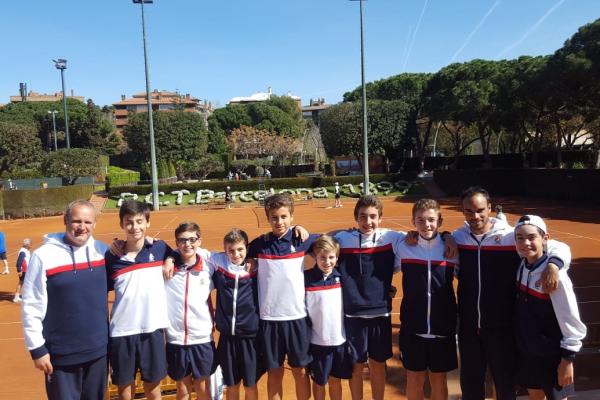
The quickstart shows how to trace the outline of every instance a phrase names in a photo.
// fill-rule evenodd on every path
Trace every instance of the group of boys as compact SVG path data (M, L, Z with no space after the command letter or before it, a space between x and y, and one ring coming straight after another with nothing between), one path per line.
M201 248L200 228L194 223L182 223L175 231L176 250L171 250L165 242L145 237L151 215L147 205L132 201L124 202L119 215L126 238L123 248L110 250L92 237L96 215L92 205L84 200L72 203L65 214L65 233L47 236L45 244L33 253L23 290L23 321L27 346L37 367L46 373L46 387L49 399L104 398L108 359L121 399L133 398L132 382L139 369L147 399L160 398L160 380L168 375L177 381L178 398L187 398L194 389L199 398L209 398L208 377L221 365L229 399L238 398L240 381L244 382L246 399L258 399L256 383L266 369L268 399L282 398L283 364L286 357L294 378L297 399L310 398L310 375L313 379L313 396L324 399L327 382L331 399L341 399L340 379L349 379L352 399L361 399L363 366L368 361L373 399L384 399L386 360L392 356L391 298L393 273L403 271L400 343L401 357L408 374L407 397L422 398L426 370L432 385L432 399L448 398L445 373L457 367L455 332L458 313L461 363L461 387L464 399L483 399L486 364L491 369L499 399L515 399L516 343L514 337L517 268L520 262L512 229L503 221L490 218L490 197L482 188L470 188L461 199L467 224L451 236L437 233L442 221L439 204L423 198L413 206L414 236L379 227L384 208L377 196L362 196L353 210L357 228L338 232L333 236L311 234L298 239L292 226L294 207L289 195L273 195L265 200L265 211L272 230L249 243L246 233L234 228L224 238L224 253L213 254ZM559 266L563 272L571 257L565 244L549 245L544 266L550 274ZM216 325L221 335L216 350L212 336L213 323L209 295L212 288L217 288ZM577 350L586 327L577 326L566 342L570 358ZM106 290L116 290L109 324ZM316 262L315 268L304 271L304 257L311 252ZM452 283L456 268L459 281L457 310ZM569 281L565 273L549 281L563 283ZM457 244L459 257L452 254Z

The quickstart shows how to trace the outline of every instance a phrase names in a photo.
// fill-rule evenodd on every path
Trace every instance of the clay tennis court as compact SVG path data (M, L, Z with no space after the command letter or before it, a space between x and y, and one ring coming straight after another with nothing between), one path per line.
M573 253L573 260L570 274L576 287L582 318L588 325L589 343L596 347L600 345L600 297L597 293L600 286L600 209L576 203L556 202L507 198L494 200L494 204L501 203L511 225L522 213L535 213L547 218L551 237L565 242L570 245ZM11 302L18 277L13 266L23 237L32 238L34 248L41 244L44 233L64 230L61 216L27 220L0 221L0 230L5 233L7 242L7 253L11 270L11 275L0 275L0 380L0 399L37 400L45 398L42 373L34 369L28 353L25 348L20 320L20 306ZM263 211L259 208L246 207L226 210L200 210L196 208L165 209L152 215L149 234L162 239L173 245L173 230L183 220L193 220L201 224L203 247L220 252L222 236L230 227L238 227L246 230L251 238L269 230ZM297 205L294 222L303 225L312 232L325 232L337 229L352 227L354 223L352 212L354 201L346 199L343 208L329 208L334 202L316 201L310 205ZM405 373L398 358L397 334L399 327L398 311L402 294L400 289L393 304L394 358L387 363L388 384L386 390L386 399L404 399ZM394 200L385 198L383 227L404 231L410 229L410 210L413 199ZM600 388L599 364L597 356L592 360L583 355L576 364L577 390ZM122 236L118 223L118 213L106 210L98 218L95 237L106 242ZM460 226L463 221L456 198L441 199L444 219L443 229L452 230ZM284 388L286 400L295 398L291 373L287 372L285 376ZM455 374L450 380L450 396L460 393ZM259 383L259 393L266 393L266 376ZM399 273L394 279L395 287L401 288L401 277ZM365 398L370 398L370 389L367 381L365 387ZM349 398L348 388L344 384L345 398Z

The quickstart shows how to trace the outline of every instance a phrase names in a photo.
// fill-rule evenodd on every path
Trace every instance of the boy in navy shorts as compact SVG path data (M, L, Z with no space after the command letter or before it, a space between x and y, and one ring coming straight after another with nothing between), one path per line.
M265 211L272 231L257 238L250 243L248 257L258 259L258 282L260 325L260 344L268 371L268 399L282 399L283 363L286 356L294 377L296 389L297 399L308 399L310 395L310 380L304 368L310 363L308 329L306 315L303 264L304 256L318 235L311 235L302 242L294 238L294 231L290 228L293 218L294 205L291 197L287 194L275 194L265 199Z
M372 195L365 195L358 200L354 209L354 216L359 229L338 232L335 237L340 244L341 252L339 263L341 278L347 338L356 353L357 359L354 365L350 387L353 399L363 399L363 386L362 377L364 363L368 360L372 393L375 400L383 400L385 385L385 361L392 357L391 310L391 283L394 272L399 271L400 261L396 249L400 242L405 238L406 234L378 227L382 219L383 205L377 197Z
M171 253L169 246L162 240L150 240L146 236L146 231L150 225L150 205L131 200L124 202L119 211L120 225L126 235L124 253L120 258L107 251L105 255L109 287L115 290L115 300L111 312L109 350L112 383L118 386L119 400L128 400L134 398L133 387L136 371L140 369L146 399L161 399L159 382L167 375L164 330L169 324L165 291L162 270L163 262Z
M423 385L428 372L431 388L431 400L443 400L448 398L446 373L457 368L457 357L455 333L457 320L457 308L453 285L454 271L457 262L456 258L450 259L444 256L445 244L438 231L443 221L438 202L431 199L421 199L414 204L412 210L412 221L419 235L417 245L413 246L403 242L398 249L401 261L403 295L400 314L401 323L400 334L400 349L402 362L407 372L407 399L424 399Z
M522 258L517 275L517 284L519 289L516 300L516 309L515 321L517 345L519 349L517 374L519 384L528 389L530 399L535 400L541 399L556 400L563 399L574 394L574 381L573 362L576 354L580 349L586 333L586 326L581 322L572 283L564 268L560 270L558 288L549 294L545 293L541 287L542 273L551 259L547 253L548 236L546 224L539 216L526 215L521 217L515 227L516 250Z
M310 352L312 359L309 369L313 382L313 395L316 400L325 400L325 385L329 385L329 395L331 400L342 400L341 379L351 379L354 360L353 352L346 339L344 325L344 317L342 297L341 276L336 267L340 248L338 243L331 236L323 235L314 242L312 248L312 253L316 260L316 267L305 271L306 304L311 327Z
M247 272L245 267L248 242L248 236L244 231L234 228L224 236L224 252L211 254L210 262L215 270L213 276L214 285L217 291L216 326L220 333L217 351L217 358L223 373L223 381L226 386L226 400L238 400L240 395L240 381L244 382L245 400L258 400L258 395L256 383L264 372L260 365L259 354L257 347L257 337L259 322L256 272Z
M176 383L178 400L191 398L192 392L196 392L197 400L210 400L210 377L216 369L215 348L212 335L213 323L209 297L212 286L213 267L207 261L210 256L209 252L200 248L201 242L200 228L195 222L183 222L175 230L176 251L172 253L174 268L173 276L164 283L165 287L168 311L169 325L166 331L166 342L167 373Z

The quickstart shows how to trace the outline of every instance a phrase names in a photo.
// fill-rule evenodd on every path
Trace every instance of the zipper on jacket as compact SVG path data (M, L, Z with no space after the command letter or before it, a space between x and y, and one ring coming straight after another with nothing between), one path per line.
M236 273L235 278L233 297L232 311L231 328L231 336L235 336L236 313L237 305L238 288L239 280L239 274Z
M184 345L187 345L188 337L188 326L187 322L188 314L188 299L189 277L189 271L187 271L186 274L185 292L184 295L184 321L183 319L184 327Z
M428 250L428 258L427 263L428 261L427 292L427 297L428 295L427 304L427 335L431 334L431 260L430 253Z
M481 248L482 244L485 239L487 234L483 234L481 241L478 241L476 237L471 233L472 238L474 239L477 244L478 254L478 261L477 265L478 277L478 290L477 303L478 325L478 333L481 328L481 309L480 305L481 297Z

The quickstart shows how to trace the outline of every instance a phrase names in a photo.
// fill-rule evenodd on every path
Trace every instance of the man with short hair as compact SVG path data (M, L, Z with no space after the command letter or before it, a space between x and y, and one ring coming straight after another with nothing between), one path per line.
M514 229L503 219L491 217L491 200L488 192L479 186L469 188L461 194L462 211L465 218L465 225L452 233L459 248L458 289L458 309L459 321L458 340L460 359L460 382L463 400L485 400L485 374L488 366L494 382L497 400L514 400L516 396L516 360L517 350L514 334L514 325L516 290L515 280L520 261L515 245ZM548 241L548 266L544 272L541 283L547 292L555 289L558 281L558 269L568 267L570 256L568 246L555 241Z
M65 232L45 235L45 243L32 254L23 286L23 311L22 316L26 344L36 367L45 373L46 392L49 400L104 399L107 380L108 314L107 297L107 281L104 257L107 247L92 236L96 220L96 213L93 204L84 200L78 200L69 204L64 215Z

